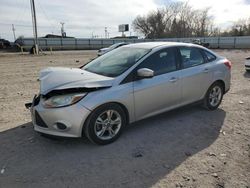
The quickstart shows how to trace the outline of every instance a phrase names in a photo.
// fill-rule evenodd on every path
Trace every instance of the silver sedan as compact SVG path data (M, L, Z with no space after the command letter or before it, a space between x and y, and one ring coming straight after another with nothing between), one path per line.
M92 142L98 144L107 144L116 140L121 134L123 129L127 124L167 111L192 103L199 101L209 110L213 110L217 109L221 102L224 94L230 89L230 75L231 63L225 58L217 55L211 51L205 48L194 44L161 42L130 44L111 51L95 59L81 68L48 68L41 71L39 76L40 84L40 90L39 94L35 96L32 103L26 105L26 107L30 107L34 129L39 132L52 135L70 137L80 137L84 135Z

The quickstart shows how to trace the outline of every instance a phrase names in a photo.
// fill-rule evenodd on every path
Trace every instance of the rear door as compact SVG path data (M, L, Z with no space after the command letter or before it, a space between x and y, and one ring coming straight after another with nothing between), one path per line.
M206 59L205 59L201 49L200 48L192 47L187 47L183 46L185 47L179 47L179 55L181 63L181 70L180 77L182 85L182 103L185 104L191 103L202 99L204 96L208 88L210 83L211 83L212 77L211 65L208 63L206 63Z
M176 58L176 48L167 48L156 52L142 62L135 70L136 71L141 68L148 68L154 71L154 78L140 79L134 81L134 98L135 110L136 120L140 119L159 113L175 106L180 102L181 96L181 87L179 79L180 75L180 71L178 69Z

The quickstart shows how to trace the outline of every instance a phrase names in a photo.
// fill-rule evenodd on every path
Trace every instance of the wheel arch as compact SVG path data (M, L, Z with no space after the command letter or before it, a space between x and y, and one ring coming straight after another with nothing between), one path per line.
M111 101L113 102L107 102L100 105L96 106L92 112L90 113L89 114L86 119L82 125L82 137L84 134L84 129L85 125L89 119L89 118L94 110L95 110L100 107L104 105L111 104L115 104L120 106L124 112L126 117L126 124L128 124L130 120L129 113L127 107L123 104L119 102L113 101L115 102Z
M210 86L210 88L213 84L218 83L222 85L223 89L223 94L225 94L225 82L223 80L219 79L217 80L215 80Z
M124 111L126 116L126 120L127 124L128 124L130 120L129 113L127 107L123 104L119 102L109 102L104 104L116 104L120 106L123 110Z

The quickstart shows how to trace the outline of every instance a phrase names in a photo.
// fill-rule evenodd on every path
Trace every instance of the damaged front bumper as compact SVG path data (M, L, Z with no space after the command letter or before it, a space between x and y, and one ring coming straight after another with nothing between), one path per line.
M30 109L31 112L32 122L34 126L35 131L51 135L67 137L81 137L82 135L82 128L84 124L85 121L90 113L91 112L79 103L74 104L69 106L57 108L46 108L41 104L41 100L43 100L40 95L34 97L32 103L27 103L25 104L26 108Z
M37 97L37 95L34 96L32 102L30 103L25 103L25 105L26 109L29 109L30 110L32 106L34 106L38 104L40 100L40 93Z

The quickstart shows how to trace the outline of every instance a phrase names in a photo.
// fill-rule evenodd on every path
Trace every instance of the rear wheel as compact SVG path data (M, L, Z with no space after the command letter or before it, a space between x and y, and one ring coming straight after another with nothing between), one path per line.
M108 144L114 141L121 135L123 127L126 125L126 117L125 113L121 107L117 104L112 103L110 104L106 104L99 107L91 113L85 124L84 129L85 134L90 141L96 144L98 144L103 145Z
M223 96L223 87L221 83L217 82L216 82L212 85L211 85L207 92L205 97L204 100L204 106L209 110L214 110L218 108L218 107L221 103Z

